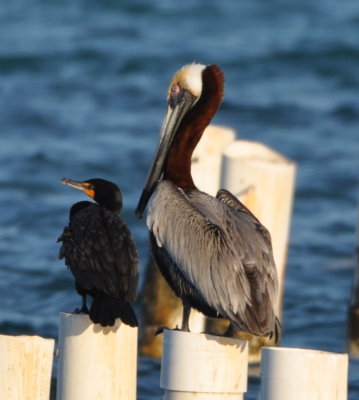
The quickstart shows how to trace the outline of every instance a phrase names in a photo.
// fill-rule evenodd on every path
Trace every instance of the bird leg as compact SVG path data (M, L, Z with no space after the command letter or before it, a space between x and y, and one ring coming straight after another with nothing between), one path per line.
M86 300L87 300L86 294L85 293L82 297L82 306L80 312L87 314L89 314L89 310L88 309Z
M189 327L189 315L190 317L191 307L187 300L182 300L183 306L182 322L181 331L190 332Z
M82 294L81 297L82 295L82 305L80 309L77 308L75 311L75 313L80 313L89 314L89 311L87 305L86 298L86 294Z
M80 313L89 314L89 310L88 310L86 302L87 296L86 290L82 288L76 280L75 282L75 286L78 293L82 298L82 305L80 309L76 308L75 313Z
M224 337L228 337L229 338L234 337L234 332L235 334L234 328L232 323L230 322L226 330L223 334Z
M182 324L181 328L176 327L174 330L182 331L186 332L190 332L189 327L189 318L191 310L191 306L190 305L186 300L182 300L183 305ZM165 326L160 326L156 331L154 335L156 336L157 335L163 333L164 329L169 329L169 328Z

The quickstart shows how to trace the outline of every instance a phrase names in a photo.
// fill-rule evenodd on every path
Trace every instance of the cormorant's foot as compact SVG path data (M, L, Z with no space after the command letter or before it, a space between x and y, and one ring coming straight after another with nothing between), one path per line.
M89 311L87 307L82 307L80 308L76 308L74 311L75 314L89 314Z

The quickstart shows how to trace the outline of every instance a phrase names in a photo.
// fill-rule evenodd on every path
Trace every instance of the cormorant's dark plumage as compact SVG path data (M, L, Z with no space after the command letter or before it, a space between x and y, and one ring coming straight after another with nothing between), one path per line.
M129 230L118 214L122 207L122 198L120 190L114 183L101 179L90 179L83 182L79 182L68 179L64 179L60 182L83 191L97 202L82 201L73 205L70 210L70 219L69 224L58 239L62 244L59 254L60 259L64 258L66 264L74 275L76 288L83 299L81 311L89 314L91 320L104 326L113 326L116 318L120 318L122 322L131 326L138 326L138 321L129 301L135 301L138 281L138 257L135 245ZM91 296L93 300L89 310L87 309L86 300L87 295Z

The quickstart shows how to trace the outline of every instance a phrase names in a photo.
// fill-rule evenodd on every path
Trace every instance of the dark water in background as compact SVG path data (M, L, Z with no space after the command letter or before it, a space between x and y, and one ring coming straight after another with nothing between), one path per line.
M211 1L75 1L16 0L2 3L0 9L0 271L0 333L33 334L57 337L58 312L73 309L79 304L71 276L57 259L58 247L56 240L66 222L70 205L83 197L58 183L63 176L81 179L100 176L120 183L125 199L124 216L134 233L140 252L143 267L147 259L147 239L144 221L136 221L133 214L154 148L165 109L165 95L171 75L183 64L193 61L220 64L226 76L225 99L214 121L236 129L239 137L264 142L298 163L297 185L286 279L284 310L285 345L321 349L340 352L345 351L346 310L350 294L354 263L354 243L357 214L359 164L359 72L359 4L358 0L334 1ZM159 399L159 362L144 358L139 358L139 399ZM359 361L350 360L349 399L359 400ZM247 399L257 399L259 382L251 378Z

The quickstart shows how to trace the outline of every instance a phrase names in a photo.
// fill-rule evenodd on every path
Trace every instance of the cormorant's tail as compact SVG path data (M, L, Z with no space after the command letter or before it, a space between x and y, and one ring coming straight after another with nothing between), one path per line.
M94 296L90 309L89 314L90 319L95 323L99 323L103 326L114 326L116 318L120 318L122 322L132 327L138 327L138 321L133 309L130 303L126 301L111 297L105 296Z

